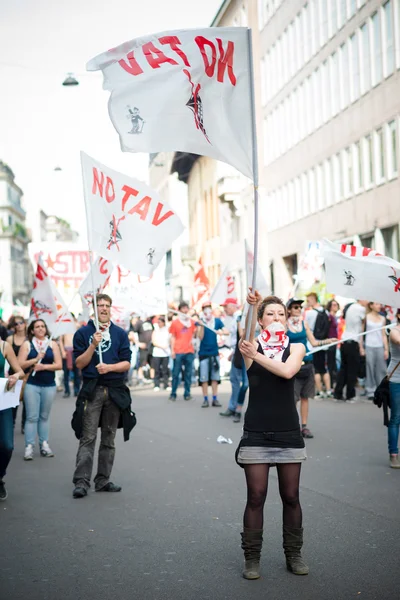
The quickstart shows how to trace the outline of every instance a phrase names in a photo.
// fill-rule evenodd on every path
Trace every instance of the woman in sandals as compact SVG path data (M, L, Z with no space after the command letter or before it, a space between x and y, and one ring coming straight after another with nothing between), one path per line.
M49 445L50 412L56 394L55 371L62 369L62 362L60 350L57 343L50 340L50 334L46 324L41 318L31 322L27 331L29 341L25 342L19 352L18 359L22 368L30 372L24 392L24 400L26 411L25 436L25 449L24 460L32 460L34 456L34 448L37 434L39 438L40 454L44 457L53 457L54 455Z
M254 308L248 313L247 321L251 317L251 323L249 341L241 340L240 347L247 369L250 391L248 407L244 419L243 435L236 453L237 463L244 468L247 486L247 502L244 514L244 527L241 536L245 559L243 575L246 579L256 579L260 577L259 565L263 535L263 511L267 493L269 471L272 466L276 466L283 509L283 544L288 570L297 575L307 575L309 570L301 555L303 541L302 512L299 500L299 485L301 466L306 457L305 447L294 397L294 377L301 367L305 353L304 344L291 344L286 334L287 320L286 307L278 297L270 296L263 299L257 291L250 291L246 301ZM260 335L254 340L257 319L262 331Z

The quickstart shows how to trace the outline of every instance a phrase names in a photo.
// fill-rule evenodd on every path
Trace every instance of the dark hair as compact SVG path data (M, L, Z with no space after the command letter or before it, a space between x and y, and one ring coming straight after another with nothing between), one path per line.
M278 304L282 306L284 310L285 314L285 317L287 317L287 310L285 305L281 299L279 297L271 295L264 298L259 306L257 310L257 317L260 321L263 317L265 310L268 305L274 304Z
M181 301L178 306L178 310L180 310L185 307L189 308L189 304L187 302L183 301Z
M97 304L102 300L108 301L110 303L110 307L112 304L112 300L110 296L106 294L97 294L96 297L96 304Z
M338 305L338 309L340 309L340 305L336 299L334 298L330 300L329 301L326 306L326 310L330 312L332 307L332 303L334 302Z
M159 322L160 320L164 322L165 324L166 320L164 316L159 316L158 318Z
M27 335L29 340L32 341L32 340L34 336L33 330L36 323L40 322L44 323L46 331L46 335L50 337L50 333L46 323L44 320L39 318L32 321L29 325L27 331Z
M399 322L400 324L400 309L398 309L396 315L398 324Z
M9 320L7 327L9 329L14 329L16 326L16 321L18 320L22 320L26 328L26 323L25 318L19 315L12 315L10 319Z

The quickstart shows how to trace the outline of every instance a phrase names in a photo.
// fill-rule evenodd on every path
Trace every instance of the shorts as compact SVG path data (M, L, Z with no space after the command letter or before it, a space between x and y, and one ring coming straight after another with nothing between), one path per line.
M149 349L144 349L140 348L139 351L139 367L143 367L147 365L151 366L151 359L152 357L150 353L149 354Z
M306 450L305 448L280 448L257 446L241 446L237 454L237 463L241 465L252 464L269 464L272 466L279 464L296 463L305 461L307 457Z
M214 356L210 357L205 357L200 359L199 366L199 384L206 382L210 385L212 381L216 381L220 384L220 361L218 356Z
M327 371L326 365L327 359L327 352L325 351L320 351L313 354L313 362L315 370L315 373L322 375L326 373Z
M302 398L313 398L315 395L315 377L314 379L315 372L313 364L309 362L309 373L306 378L301 378L296 376L294 382L294 389L295 401L298 402Z

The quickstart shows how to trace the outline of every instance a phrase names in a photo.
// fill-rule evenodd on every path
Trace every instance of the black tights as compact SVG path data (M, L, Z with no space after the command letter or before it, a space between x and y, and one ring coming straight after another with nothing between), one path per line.
M247 485L247 502L244 514L244 527L251 529L263 529L263 511L267 493L270 464L253 464L244 466ZM279 486L279 491L283 505L283 524L289 527L298 528L302 527L302 512L299 500L299 483L301 467L301 463L288 463L286 464L277 464L277 470Z

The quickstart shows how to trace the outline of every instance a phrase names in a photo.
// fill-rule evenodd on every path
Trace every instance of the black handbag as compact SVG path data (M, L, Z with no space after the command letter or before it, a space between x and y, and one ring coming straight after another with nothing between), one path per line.
M388 408L390 408L390 395L389 382L394 373L400 364L400 360L390 374L385 376L380 383L376 389L374 395L373 401L375 405L379 408L383 407L384 417L384 425L388 427L389 419L388 412Z

